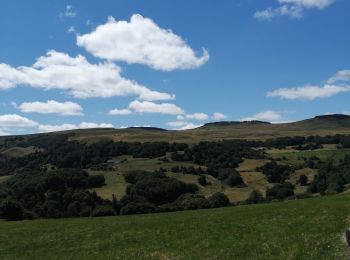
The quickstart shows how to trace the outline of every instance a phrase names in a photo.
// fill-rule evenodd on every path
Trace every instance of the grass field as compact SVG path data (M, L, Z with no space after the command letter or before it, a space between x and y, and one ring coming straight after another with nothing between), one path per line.
M198 176L189 174L175 173L171 173L171 168L176 165L188 167L191 166L198 167L200 166L189 162L172 162L174 161L164 162L160 161L159 158L152 159L144 158L134 158L131 156L122 156L118 159L121 161L126 159L126 161L118 165L117 171L93 171L89 170L89 173L93 175L104 175L106 185L100 188L92 189L96 191L98 195L106 199L111 199L114 193L118 199L122 198L125 194L127 184L124 179L123 174L128 171L139 170L143 170L152 172L159 169L161 167L168 170L167 174L169 177L173 177L181 181L188 183L194 183L198 185L200 189L199 193L203 195L208 196L216 192L222 191L221 182L212 177L208 175L207 176L208 181L213 185L203 187L197 183Z
M1 152L3 155L11 157L22 157L33 153L36 151L40 151L40 149L32 146L28 147L15 147L9 148Z
M132 170L144 170L153 172L161 167L167 170L166 175L177 179L186 183L192 183L197 185L199 189L198 193L207 197L217 192L222 192L226 194L232 203L235 203L245 201L249 196L253 190L259 190L264 196L267 189L274 185L268 182L266 176L262 173L256 171L256 167L262 166L270 160L260 159L246 159L241 163L237 169L240 173L243 180L247 187L241 188L232 188L223 184L219 180L209 175L205 175L210 185L203 186L198 183L198 175L175 173L171 172L171 167L176 165L188 167L191 166L198 167L200 166L189 162L172 162L174 161L164 162L160 161L159 158L152 159L142 158L134 158L131 156L122 156L119 160L126 159L126 161L120 164L117 171L89 171L92 175L99 174L105 175L106 185L102 187L94 189L100 197L107 199L111 199L114 193L118 199L122 198L125 194L127 184L124 179L123 173ZM300 169L290 176L290 182L296 185L296 193L304 193L308 187L299 187L296 183L301 174L305 174L311 182L317 171L309 169ZM280 155L274 152L275 156L279 156ZM287 152L283 151L284 155Z
M100 175L102 174L105 178L105 183L107 184L99 188L92 189L90 190L95 190L98 195L103 198L111 200L112 199L112 195L115 194L118 199L122 198L125 194L126 188L126 184L125 180L123 176L120 172L112 171L89 171L89 174L94 175Z
M309 151L281 150L280 152L272 151L274 152L266 151L269 153L275 158L281 158L285 157L288 161L289 162L293 164L297 164L301 162L302 161L297 159L300 158L309 158L313 156L316 156L322 160L325 160L330 159L335 161L339 161L339 160L344 158L345 155L350 155L350 149L329 149L325 148L327 149L319 149L311 151L307 150Z
M350 213L350 194L339 195L284 202L204 210L171 213L116 217L26 221L18 222L10 222L0 221L0 259L318 259L347 259L345 243L343 237L345 229L349 226L348 217Z

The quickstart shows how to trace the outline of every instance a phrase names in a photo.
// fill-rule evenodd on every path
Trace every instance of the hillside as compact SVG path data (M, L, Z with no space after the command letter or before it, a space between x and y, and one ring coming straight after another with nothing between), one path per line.
M237 139L262 140L279 137L320 135L321 136L340 134L350 134L350 116L344 115L327 115L323 116L319 116L309 119L290 123L272 124L258 121L244 122L222 122L208 123L201 127L195 129L174 131L151 127L135 127L123 129L84 129L67 131L58 133L70 133L73 140L80 140L86 142L91 142L103 139L111 139L115 141L136 141L145 142L162 141L194 143L201 141L215 141L225 139ZM0 141L5 137L0 137Z
M0 221L0 259L116 259L183 259L340 259L347 259L344 238L344 233L348 225L348 217L350 213L349 194L312 199L216 209L134 216L49 220L38 220L18 222L10 222Z
M342 115L332 115L328 116L318 116L314 118L290 123L275 124L271 124L264 122L255 121L249 122L230 122L210 123L196 129L177 131L162 131L151 129L139 128L133 128L118 130L98 130L100 131L88 130L80 131L72 138L80 140L90 140L96 138L112 138L113 140L134 141L171 141L192 143L196 143L200 141L213 141L225 139L233 139L264 140L270 138L289 136L303 136L318 135L322 136L340 134L350 134L350 116Z

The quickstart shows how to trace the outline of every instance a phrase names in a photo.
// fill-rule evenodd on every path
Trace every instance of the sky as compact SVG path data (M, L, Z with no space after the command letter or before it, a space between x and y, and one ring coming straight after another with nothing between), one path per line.
M169 129L190 129L215 121L235 121L258 120L278 123L295 121L330 113L350 114L350 15L350 0L194 0L101 0L97 1L31 0L1 0L0 7L0 135L37 133L82 128L109 127L151 126Z

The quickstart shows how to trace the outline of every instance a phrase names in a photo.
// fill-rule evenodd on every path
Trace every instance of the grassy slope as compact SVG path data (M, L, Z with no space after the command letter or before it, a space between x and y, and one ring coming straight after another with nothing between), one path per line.
M22 157L33 153L36 151L37 151L41 150L35 147L31 146L29 147L24 148L22 147L13 147L5 150L1 152L3 155L11 157Z
M71 131L77 134L71 138L73 139L91 142L95 140L108 139L128 141L164 141L175 142L196 143L200 141L215 141L225 139L247 139L262 140L270 138L294 136L303 136L318 135L322 136L340 134L350 134L350 118L343 119L329 118L314 118L297 122L280 124L239 123L225 126L221 125L208 125L196 129L180 131L160 131L149 129L148 130L135 128L131 129L99 129L79 130Z
M93 174L104 174L106 181L106 185L100 188L95 189L99 196L107 199L111 199L113 193L120 199L125 194L126 184L122 174L127 171L132 170L140 170L155 171L161 167L168 170L167 175L187 183L195 183L199 188L199 193L207 197L217 192L224 192L233 203L243 201L247 199L253 190L259 190L264 196L266 189L274 185L268 182L266 176L262 173L256 171L256 167L262 166L270 160L260 159L246 159L241 163L237 169L240 173L244 182L248 186L244 188L230 188L211 176L207 175L207 179L212 185L202 186L197 182L198 176L189 174L175 173L171 173L171 167L176 165L190 167L188 166L200 167L190 162L162 162L157 158L153 159L141 158L132 158L132 156L121 156L127 159L127 161L119 165L118 171L113 172L95 171L89 171ZM287 157L282 163L299 164L303 161L297 159L301 157L308 158L312 156L317 156L323 160L330 158L336 160L343 158L346 154L350 154L350 149L344 149L336 150L328 148L311 151L299 151L288 148L289 149L277 150L279 149L267 150L272 157L277 158ZM318 171L313 169L305 168L297 171L291 175L289 181L295 185L297 194L306 192L307 186L302 187L296 183L300 176L305 173L310 183Z
M349 224L348 219L350 212L350 194L348 194L285 202L205 210L133 216L52 220L41 220L17 222L10 222L0 221L0 259L346 259L345 243L342 239L344 231Z
M331 159L335 161L338 161L339 159L343 159L345 155L350 155L350 149L316 149L318 150L310 151L305 151L281 150L280 152L276 151L273 150L273 151L269 153L275 158L279 158L286 157L286 158L290 163L297 164L299 160L298 161L298 157L302 157L309 158L313 156L316 156L322 160Z
M179 131L162 131L155 129L136 128L118 129L85 129L68 131L57 133L51 133L52 135L64 133L68 133L72 134L71 139L83 141L89 143L105 139L128 141L152 142L157 141L196 143L200 141L214 141L226 139L247 139L262 140L270 138L294 136L303 136L318 135L322 136L340 134L350 134L350 117L341 119L334 117L328 117L326 118L316 118L290 123L276 124L246 123L235 123L228 125L207 125L196 129ZM0 137L0 146L1 146L7 137Z

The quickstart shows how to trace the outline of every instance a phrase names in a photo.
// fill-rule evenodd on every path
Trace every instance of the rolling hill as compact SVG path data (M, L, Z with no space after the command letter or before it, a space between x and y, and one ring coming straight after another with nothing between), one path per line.
M350 116L333 114L335 115L331 115L317 116L313 118L295 122L288 123L274 124L259 121L239 122L221 122L209 123L195 129L187 130L167 130L159 128L149 127L134 127L122 129L115 129L111 128L103 129L83 129L54 133L51 134L70 133L72 139L87 142L91 142L103 139L112 139L116 141L138 141L142 142L165 141L174 142L197 143L200 141L214 141L226 139L237 139L262 140L279 137L320 135L321 136L340 134L350 134Z

